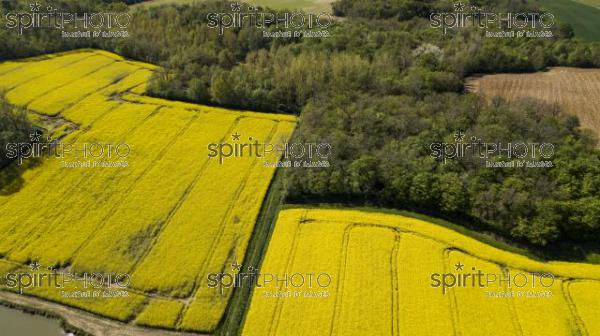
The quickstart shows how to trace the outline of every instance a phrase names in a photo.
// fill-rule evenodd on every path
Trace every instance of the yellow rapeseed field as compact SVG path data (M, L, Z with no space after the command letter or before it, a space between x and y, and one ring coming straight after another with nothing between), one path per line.
M136 320L136 324L152 327L172 328L176 327L178 317L184 306L183 303L176 300L152 299L148 305L147 305L142 313L137 316Z
M46 120L52 130L41 139L60 137L61 144L79 146L94 144L126 144L129 151L125 159L117 156L84 159L71 152L66 158L44 157L29 170L23 163L22 184L18 191L0 194L0 272L28 273L31 262L42 264L41 272L49 267L78 276L95 273L130 274L128 296L85 299L65 296L60 292L82 290L75 282L62 289L47 285L24 289L25 293L65 304L107 317L153 327L211 332L220 321L232 293L228 291L217 296L199 285L208 273L221 271L231 261L242 262L263 199L274 173L274 168L262 166L263 159L245 156L220 162L208 157L208 143L249 142L249 136L258 141L281 144L289 139L296 123L293 116L232 110L170 101L142 96L155 66L127 60L115 54L96 50L79 50L18 61L0 63L0 90L4 90L10 103L28 108L34 120ZM108 164L101 167L72 166L72 163ZM268 160L277 161L277 154L271 154ZM241 139L232 139L233 134L239 134Z
M600 265L557 262L539 262L517 254L498 249L444 227L421 220L398 215L351 210L297 208L280 212L264 261L258 273L258 287L254 288L242 335L545 335L599 335ZM308 279L326 273L332 279L330 284L309 283Z

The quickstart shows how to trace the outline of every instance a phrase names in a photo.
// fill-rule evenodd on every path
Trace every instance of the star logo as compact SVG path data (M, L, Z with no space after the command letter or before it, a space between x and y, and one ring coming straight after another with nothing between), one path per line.
M465 136L465 134L463 132L459 131L454 134L455 141L458 142L462 142L464 140Z
M236 262L235 260L233 264L231 264L232 268L232 271L241 271L241 269L242 265L237 263L237 260Z
M233 3L231 3L231 7L232 11L237 12L239 12L241 9L241 4L237 2Z
M31 269L31 271L38 271L40 269L41 265L42 264L38 264L40 263L36 261L35 262L31 262L29 265Z
M36 2L37 3L30 4L30 10L33 12L37 12L39 11L41 6L40 4Z
M461 3L455 3L454 6L454 11L463 11L465 9L465 5Z
M33 142L39 142L42 134L40 132L36 131L35 132L30 134L30 140Z
M458 263L454 265L456 270L456 271L460 271L458 270L462 271L464 266L466 266L459 261Z
M232 134L232 137L234 141L239 141L240 139L241 133L240 135L237 131L236 133Z

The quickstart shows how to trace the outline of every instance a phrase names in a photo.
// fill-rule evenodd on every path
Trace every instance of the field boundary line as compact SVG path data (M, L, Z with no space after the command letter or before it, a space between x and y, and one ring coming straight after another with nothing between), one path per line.
M521 324L519 316L516 309L516 302L515 298L508 297L507 303L512 323L516 333L520 336L524 335L523 329ZM496 264L496 265L500 270L504 276L510 276L510 272L507 266L504 266ZM509 288L506 284L503 284L503 288L505 292L508 292Z
M448 290L448 296L450 308L450 314L452 318L452 323L453 327L454 335L458 336L462 335L460 320L459 308L454 286ZM449 261L449 254L453 251L457 251L453 248L449 247L444 249L442 253L443 266L443 270L444 274L448 273L449 267L448 263Z
M298 237L301 235L302 227L300 224L303 221L307 214L308 210L305 210L302 215L302 216L295 227L292 244L290 251L288 255L288 259L285 266L284 273L287 273L293 264L297 250L297 248L299 241ZM282 309L285 302L283 301L281 297L276 297L275 308L271 320L272 322L269 327L267 335L274 335L276 332L279 325L279 322ZM281 289L281 287L278 288Z
M254 229L250 237L244 258L244 263L253 267L259 271L264 265L265 256L274 232L281 205L282 197L282 187L281 183L283 172L279 169L275 169L274 174L269 184L266 195L262 202L260 211L255 222ZM215 336L238 335L242 333L246 322L252 299L256 293L255 288L250 285L245 288L240 288L234 289L232 296L227 304L227 308L220 322L215 331Z
M390 264L392 272L391 282L392 288L392 330L392 335L400 336L400 293L399 286L400 288L398 273L398 255L400 247L401 239L401 234L398 232L396 232L394 246L390 258Z
M338 281L335 294L336 295L331 320L330 335L337 335L339 320L341 313L341 305L343 298L342 294L344 289L344 283L346 272L347 256L350 234L353 227L352 223L348 223L344 229L342 239L342 250L340 255L338 275Z
M297 123L292 120L287 120L284 118L288 118L293 115L289 114L270 112L265 112L231 109L227 109L222 107L205 105L176 100L168 100L163 98L150 96L131 92L125 92L127 95L137 97L141 99L145 98L155 100L160 100L165 103L155 102L145 102L121 96L120 98L124 101L134 104L143 104L159 106L171 108L176 108L178 104L191 105L193 106L180 107L181 109L193 112L216 113L222 115L232 115L239 116L240 114L245 117L254 119L265 120L276 122L285 122L293 124ZM211 108L218 109L220 111L210 111ZM285 119L277 119L278 117L281 117ZM250 113L255 115L246 115Z
M584 322L581 318L578 312L576 304L574 302L570 292L570 288L571 282L578 280L569 279L562 282L562 293L570 313L571 317L570 321L572 322L572 328L582 336L588 336L589 334Z

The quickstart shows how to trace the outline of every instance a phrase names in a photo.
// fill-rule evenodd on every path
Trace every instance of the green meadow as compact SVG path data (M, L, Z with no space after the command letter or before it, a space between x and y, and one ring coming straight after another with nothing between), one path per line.
M570 0L541 0L543 9L554 14L557 19L570 24L574 29L576 37L589 41L600 41L600 0L581 0L578 2Z

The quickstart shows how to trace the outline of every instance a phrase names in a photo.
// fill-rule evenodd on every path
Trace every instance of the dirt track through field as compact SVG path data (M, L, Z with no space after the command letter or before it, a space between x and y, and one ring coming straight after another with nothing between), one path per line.
M203 334L194 333L176 332L164 330L147 328L136 326L130 323L124 323L109 319L104 318L73 308L28 296L1 291L0 294L0 300L11 304L15 304L20 306L33 307L38 310L58 315L70 325L90 333L96 336L196 336L200 336Z

